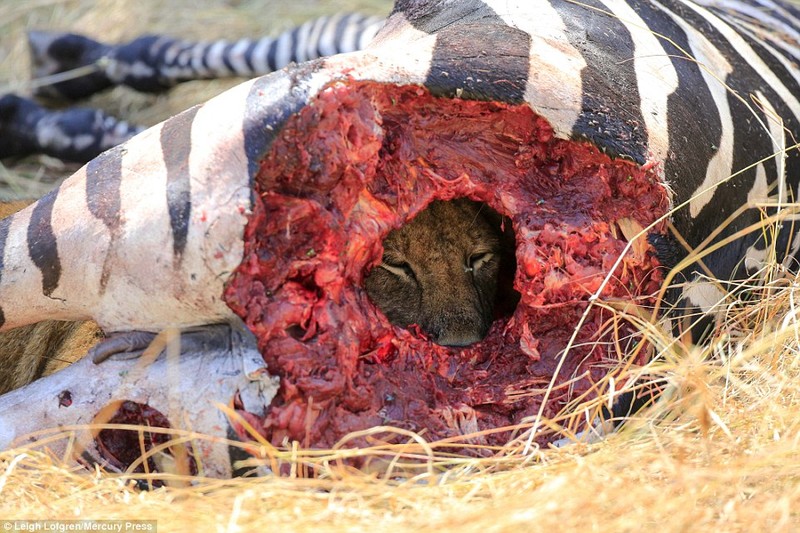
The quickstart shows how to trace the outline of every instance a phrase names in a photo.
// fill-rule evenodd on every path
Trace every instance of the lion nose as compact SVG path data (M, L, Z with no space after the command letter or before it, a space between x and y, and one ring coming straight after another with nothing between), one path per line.
M488 325L483 323L479 316L466 313L442 313L432 320L426 321L421 328L428 334L433 341L440 345L457 347L470 345L483 339L488 329Z
M441 335L434 339L436 343L445 346L458 347L467 346L482 340L483 336L473 332L463 333L451 332L447 332L443 335Z

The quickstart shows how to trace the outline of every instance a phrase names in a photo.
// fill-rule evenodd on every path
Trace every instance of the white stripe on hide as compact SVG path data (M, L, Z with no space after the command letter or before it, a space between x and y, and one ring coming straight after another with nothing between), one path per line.
M667 53L656 36L625 0L604 0L610 10L629 31L634 44L634 65L641 102L641 112L647 129L649 156L652 160L662 162L666 160L669 150L668 115L668 98L678 87L678 76ZM663 165L657 167L663 170Z
M557 136L561 138L569 138L582 110L583 91L581 77L581 72L587 65L580 51L570 44L562 18L547 0L535 0L536 8L532 9L519 5L514 9L509 7L508 3L500 0L485 1L503 20L507 24L528 33L531 37L530 62L530 74L526 85L525 98L534 111L548 120L553 127Z
M728 93L725 83L726 78L730 75L733 69L727 60L711 42L681 18L656 2L653 4L669 15L681 28L686 33L691 49L687 50L699 64L701 74L707 85L717 108L721 124L721 138L716 152L708 164L703 182L693 193L689 205L690 214L694 219L711 200L718 184L732 175L734 126L728 101Z

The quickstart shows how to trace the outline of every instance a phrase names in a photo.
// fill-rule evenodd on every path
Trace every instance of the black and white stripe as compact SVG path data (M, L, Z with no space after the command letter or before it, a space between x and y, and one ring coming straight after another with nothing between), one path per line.
M691 246L699 246L719 224L748 202L784 202L799 196L800 157L794 149L778 154L800 137L799 17L796 8L779 0L729 0L694 2L687 0L541 0L512 4L499 0L466 0L461 2L399 1L380 33L365 51L325 58L246 83L201 106L171 119L89 164L49 197L0 226L5 245L0 249L0 298L6 328L45 318L95 317L107 330L155 329L223 320L230 314L220 299L223 283L242 258L242 233L251 204L252 180L270 143L285 121L330 82L359 79L398 84L420 84L441 97L526 103L551 124L559 137L587 140L608 154L651 166L672 192L673 205L687 204L673 215L673 224ZM146 72L141 86L150 91L192 76L247 75L325 54L360 47L372 22L355 27L347 17L315 20L274 40L198 45L149 37L135 42L144 55L118 51L108 79L133 80L135 72ZM719 278L742 275L766 256L762 233L754 232L704 257L704 262ZM719 296L711 286L694 283L685 292L692 304L707 309ZM760 210L748 209L718 235L715 242L760 220ZM789 249L788 265L800 242L786 223L777 238L778 249ZM36 293L32 311L13 302ZM159 66L120 67L153 57Z
M166 90L184 81L228 77L251 78L279 70L289 64L362 49L369 43L384 22L383 18L354 13L320 17L273 37L227 41L195 42L154 35L143 36L128 43L113 45L102 43L81 35L67 33L31 32L28 37L35 77L42 79L52 76L58 77L75 69L95 67L90 73L37 85L35 91L38 96L63 99L83 98L116 85L126 85L140 91L156 92ZM0 97L0 158L24 156L33 153L44 153L64 160L86 162L102 152L131 138L145 129L114 118L98 110L78 109L51 111L26 98L15 95Z
M143 127L132 125L108 115L100 110L84 108L75 108L62 111L51 111L28 99L10 94L0 98L0 159L27 155L33 153L43 153L68 161L85 162L106 150L120 144L144 130Z
M234 41L221 40L205 42L194 42L158 35L142 36L128 43L112 45L96 41L85 36L67 33L31 32L28 37L35 77L44 78L82 67L93 66L97 69L90 74L38 86L37 95L73 99L81 98L114 85L126 85L139 91L156 92L168 89L179 83L192 80L231 77L251 78L279 70L292 62L304 62L321 57L363 49L372 39L384 22L382 18L353 13L316 18L273 37L254 39L245 38Z

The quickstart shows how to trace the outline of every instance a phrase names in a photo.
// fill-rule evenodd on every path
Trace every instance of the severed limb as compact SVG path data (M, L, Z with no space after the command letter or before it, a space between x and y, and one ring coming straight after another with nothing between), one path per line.
M117 405L135 405L164 417L171 429L189 431L188 448L200 476L230 477L233 471L231 450L224 440L235 434L226 416L217 406L231 404L235 398L244 410L261 415L277 392L278 380L270 376L249 332L236 327L216 326L216 335L207 335L203 344L189 342L178 349L171 348L148 364L133 364L129 361L110 358L99 366L87 357L61 371L0 397L0 449L29 447L44 448L70 462L100 465L111 471L123 471L128 466L109 454L108 447L97 438L100 430L89 425L113 420ZM194 437L194 433L205 435L211 438ZM166 463L163 457L156 464ZM136 455L137 448L129 452Z

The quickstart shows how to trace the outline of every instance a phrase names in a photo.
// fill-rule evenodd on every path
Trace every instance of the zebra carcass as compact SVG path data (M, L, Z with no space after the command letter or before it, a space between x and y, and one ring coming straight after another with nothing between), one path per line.
M248 439L252 432L275 446L333 447L350 433L376 426L393 426L445 440L448 451L483 454L577 400L607 393L609 364L620 360L608 335L636 341L636 330L627 323L610 332L609 315L596 301L622 299L649 306L677 249L666 228L670 222L690 247L700 246L722 222L731 222L711 239L717 243L759 221L760 211L747 209L728 221L747 202L783 202L796 185L797 154L785 151L785 130L797 134L800 107L789 32L796 29L793 7L781 4L757 15L787 31L755 33L750 16L758 3L727 2L718 8L685 2L605 2L592 6L556 1L510 7L505 3L472 1L459 3L400 2L368 49L299 65L249 82L165 122L97 158L32 207L0 223L0 305L4 329L44 319L95 319L112 338L95 353L114 352L146 333L176 327L198 337L202 352L252 363L255 345L266 369L204 372L198 366L171 382L155 371L136 387L174 394L216 381L225 385L205 399L228 405L239 416L205 426L196 415L214 407L200 399L183 405L196 430ZM437 346L416 331L391 326L360 288L366 272L381 259L381 239L432 202L466 196L485 203L510 220L516 239L516 270L512 281L521 298L512 314L498 319L483 342L461 349ZM761 232L751 232L703 256L703 265L721 279L745 275L775 248L791 260L798 246L787 226L766 243ZM6 444L50 418L47 407L36 413L0 402ZM698 280L691 266L678 301L708 311L722 295L717 285ZM101 406L81 402L64 378L55 385L33 385L45 395L68 390L75 420L93 420ZM132 400L98 385L82 394L120 402ZM203 462L219 473L229 472L224 453L208 453ZM165 414L168 405L138 398L135 404ZM81 449L95 461L104 461L96 440ZM71 369L74 384L84 378L86 365ZM649 353L636 350L634 364L644 363ZM544 443L554 435L542 430L535 438ZM369 441L359 436L347 442L361 446ZM619 395L630 384L616 379ZM29 392L16 392L14 406Z

